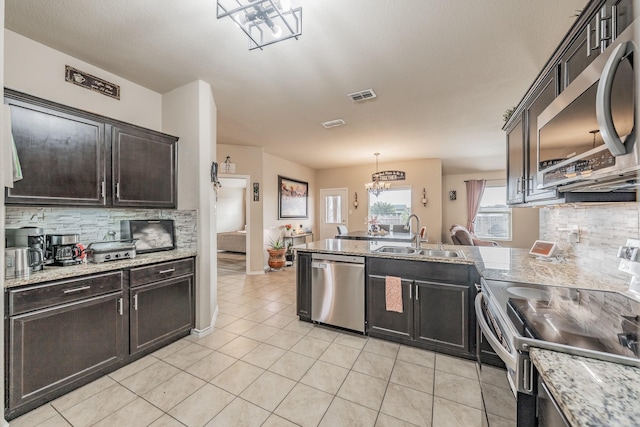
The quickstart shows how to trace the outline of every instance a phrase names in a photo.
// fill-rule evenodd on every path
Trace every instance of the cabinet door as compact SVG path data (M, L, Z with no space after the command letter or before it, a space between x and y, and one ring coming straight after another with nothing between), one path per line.
M55 397L63 393L63 388L122 360L125 356L123 330L122 291L52 308L45 309L9 318L9 332L10 346L8 367L9 371L9 414L26 403L45 397Z
M600 53L600 45L596 36L596 18L593 18L589 23L588 27L582 30L576 40L569 46L567 51L562 57L560 61L561 67L562 83L561 91L570 85L573 80L580 75L580 73L586 69Z
M525 196L525 202L557 198L557 194L555 190L537 190L538 181L537 177L538 165L538 142L537 123L538 115L554 100L557 95L557 76L555 67L542 82L536 91L529 105L525 110L527 121L528 134L526 143L527 147L527 179L525 185L526 189Z
M524 200L523 182L524 178L524 143L523 120L521 115L510 127L507 132L507 204L522 204Z
M65 112L62 106L59 110L7 97L7 102L10 106L12 131L24 179L14 182L14 188L8 188L5 200L7 204L62 205L78 205L99 206L104 204L105 168L105 128L103 123Z
M189 275L157 282L130 289L130 353L134 354L152 347L158 347L181 335L186 335L193 326L195 320L193 290L193 275Z
M297 283L296 290L297 314L301 320L311 321L311 254L309 253L301 252L297 254L298 259L297 262L296 279Z
M469 332L468 328L469 316L468 310L469 302L469 289L467 285L448 284L423 281L416 281L415 307L415 320L416 340L429 344L433 348L446 348L455 350L456 352L469 353Z
M177 138L133 127L111 127L113 177L112 181L113 201L113 206L176 208L176 156Z
M414 334L413 321L414 313L413 294L413 281L409 280L401 280L402 292L403 312L388 311L386 307L386 293L385 276L369 275L367 282L367 326L369 335L373 337L388 338L396 338L407 340L411 340Z

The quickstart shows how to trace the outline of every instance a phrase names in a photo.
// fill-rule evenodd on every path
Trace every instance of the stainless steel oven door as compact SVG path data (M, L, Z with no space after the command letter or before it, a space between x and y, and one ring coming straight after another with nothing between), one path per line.
M497 425L516 425L517 417L517 392L511 378L517 366L517 358L512 354L512 350L505 341L501 342L495 329L492 320L488 319L487 306L483 301L484 295L478 292L475 302L475 306L478 329L478 345L483 340L487 341L507 367L507 371L482 363L482 358L478 356L479 375L485 419L488 426ZM500 335L504 341L504 335Z

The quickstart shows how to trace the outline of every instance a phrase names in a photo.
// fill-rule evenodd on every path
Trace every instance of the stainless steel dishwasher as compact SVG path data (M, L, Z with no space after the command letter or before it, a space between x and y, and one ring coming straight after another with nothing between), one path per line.
M365 329L365 257L312 253L311 308L311 320L364 333Z

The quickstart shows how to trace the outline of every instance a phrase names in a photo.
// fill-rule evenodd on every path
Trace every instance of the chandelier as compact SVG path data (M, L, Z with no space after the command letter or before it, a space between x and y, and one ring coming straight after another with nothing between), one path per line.
M292 38L297 38L301 35L302 13L302 7L293 8L290 0L217 0L217 18L230 17L249 38L249 50L261 49L265 46Z
M378 171L378 157L381 153L373 153L376 157L376 172L372 176L372 182L365 183L365 187L368 192L373 196L377 197L384 191L388 190L391 186L389 181L404 180L405 178L405 172L401 171Z

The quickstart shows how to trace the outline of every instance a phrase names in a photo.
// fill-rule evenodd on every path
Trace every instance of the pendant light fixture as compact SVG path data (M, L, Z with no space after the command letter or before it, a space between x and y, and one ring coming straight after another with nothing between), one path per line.
M292 7L290 0L217 0L217 18L230 17L249 38L249 50L261 49L265 46L281 41L301 36L302 16L302 7Z
M390 187L390 182L380 182L380 174L378 171L378 157L381 153L373 153L376 157L376 172L372 176L372 182L365 183L365 187L370 194L377 197L384 191L388 190Z

